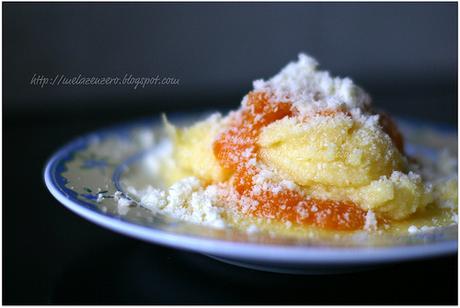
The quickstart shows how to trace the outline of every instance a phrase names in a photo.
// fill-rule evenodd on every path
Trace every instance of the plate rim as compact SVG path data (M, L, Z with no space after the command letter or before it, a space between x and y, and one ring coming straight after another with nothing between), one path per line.
M292 246L229 241L204 237L179 234L136 224L93 209L94 205L81 200L74 200L63 192L53 178L55 167L79 146L86 145L93 137L100 138L107 134L124 131L141 126L158 124L159 118L149 118L117 125L95 131L72 140L55 152L47 162L43 172L45 185L55 198L68 209L80 216L96 224L121 234L149 242L183 250L229 258L266 262L310 264L372 264L393 262L426 258L456 253L458 249L458 239L425 244L420 244L405 246L375 247L344 247ZM407 123L412 121L402 120ZM448 130L451 133L457 132ZM445 128L442 133L446 133Z

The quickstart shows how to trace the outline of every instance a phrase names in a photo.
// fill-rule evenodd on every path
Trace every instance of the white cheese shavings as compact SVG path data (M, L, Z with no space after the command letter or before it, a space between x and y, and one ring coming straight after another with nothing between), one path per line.
M121 195L118 199L117 204L117 210L119 215L125 215L127 214L129 210L129 206L131 205L132 201L122 196Z
M273 94L272 99L276 101L290 101L302 115L306 115L314 113L319 110L330 109L340 109L344 108L350 110L356 108L363 108L370 104L370 99L369 95L353 83L351 79L345 78L331 77L328 71L317 71L318 61L302 53L298 57L298 61L290 63L285 67L276 75L267 81L261 80L257 80L252 83L255 91L263 91Z
M120 191L116 191L113 196L114 200L117 201L119 200L122 195L122 192Z
M175 183L167 190L161 190L150 186L140 192L132 188L129 190L140 199L140 205L154 213L166 214L171 217L183 220L190 222L218 228L224 228L226 224L223 218L222 208L217 206L218 200L218 194L216 185L211 185L204 188L196 177L187 177Z
M408 230L409 233L412 234L423 232L428 232L436 229L436 227L424 226L420 227L422 228L417 228L417 227L413 225L409 227Z
M117 203L117 211L119 215L126 215L128 212L129 211L129 207L132 203L133 202L129 199L123 196L123 193L120 191L116 191L113 196L114 199Z
M97 196L96 202L99 203L103 201L104 199L104 197L102 193L98 193Z
M370 231L375 231L377 228L377 221L375 213L372 211L368 211L365 218L365 222L364 229Z

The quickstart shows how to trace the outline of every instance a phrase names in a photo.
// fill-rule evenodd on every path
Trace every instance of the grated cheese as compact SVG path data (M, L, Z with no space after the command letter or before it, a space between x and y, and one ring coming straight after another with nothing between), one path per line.
M375 231L377 228L377 221L376 216L374 212L369 210L366 215L364 229L370 231Z
M145 190L138 191L133 187L128 187L128 190L140 199L139 205L149 210L153 213L157 213L166 214L174 218L183 220L194 223L201 224L217 228L224 228L226 224L222 216L222 209L216 205L218 201L218 191L216 185L210 185L205 188L196 177L187 177L175 183L167 190L162 190L148 186Z
M349 110L366 108L370 103L370 99L369 95L353 83L351 79L347 78L331 77L328 71L317 71L318 61L302 53L298 55L298 62L291 62L276 75L267 81L261 80L257 80L252 83L255 91L265 91L273 94L272 100L277 101L289 101L304 115L312 114L319 110L330 109L339 109L343 107Z

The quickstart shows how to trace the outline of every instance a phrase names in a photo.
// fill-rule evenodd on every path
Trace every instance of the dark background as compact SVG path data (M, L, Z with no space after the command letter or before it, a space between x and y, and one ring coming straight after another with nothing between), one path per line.
M205 257L148 244L113 233L87 222L66 210L47 192L42 180L42 169L48 157L60 146L75 136L109 125L157 114L162 111L193 111L236 107L254 79L270 77L303 51L317 58L323 68L338 76L349 76L372 94L376 105L400 116L457 126L457 3L300 3L152 4L89 4L85 3L49 4L3 3L3 304L48 303L302 303L399 303L426 304L457 303L457 256L400 264L367 272L334 276L295 276L263 273L225 265ZM162 75L181 79L179 86L149 86L135 90L128 86L65 86L40 88L29 83L34 73L52 77L57 74L114 77L126 74L142 77Z

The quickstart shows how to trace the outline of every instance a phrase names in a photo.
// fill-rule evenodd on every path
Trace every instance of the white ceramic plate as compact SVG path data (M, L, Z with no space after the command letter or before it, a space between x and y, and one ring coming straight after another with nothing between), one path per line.
M387 263L438 256L455 253L457 249L457 227L453 226L426 233L367 241L365 237L356 237L349 241L338 241L276 237L265 234L255 234L251 235L235 230L218 230L171 219L163 216L153 216L149 211L137 206L132 207L125 215L120 215L117 205L112 196L118 189L130 198L125 189L127 184L139 186L155 183L161 185L157 179L151 177L146 166L147 153L155 150L162 135L159 117L104 130L76 139L58 151L47 163L44 176L46 184L51 193L65 206L79 215L99 225L120 233L150 242L201 253L232 264L270 271L293 273L325 273L351 271ZM457 148L457 132L449 129L429 126L407 121L398 121L408 143L408 152L423 152L435 158L439 149L448 148L456 154ZM171 117L173 122L186 124L195 121L198 115L185 117L177 116ZM106 197L102 201L97 202L98 193Z

